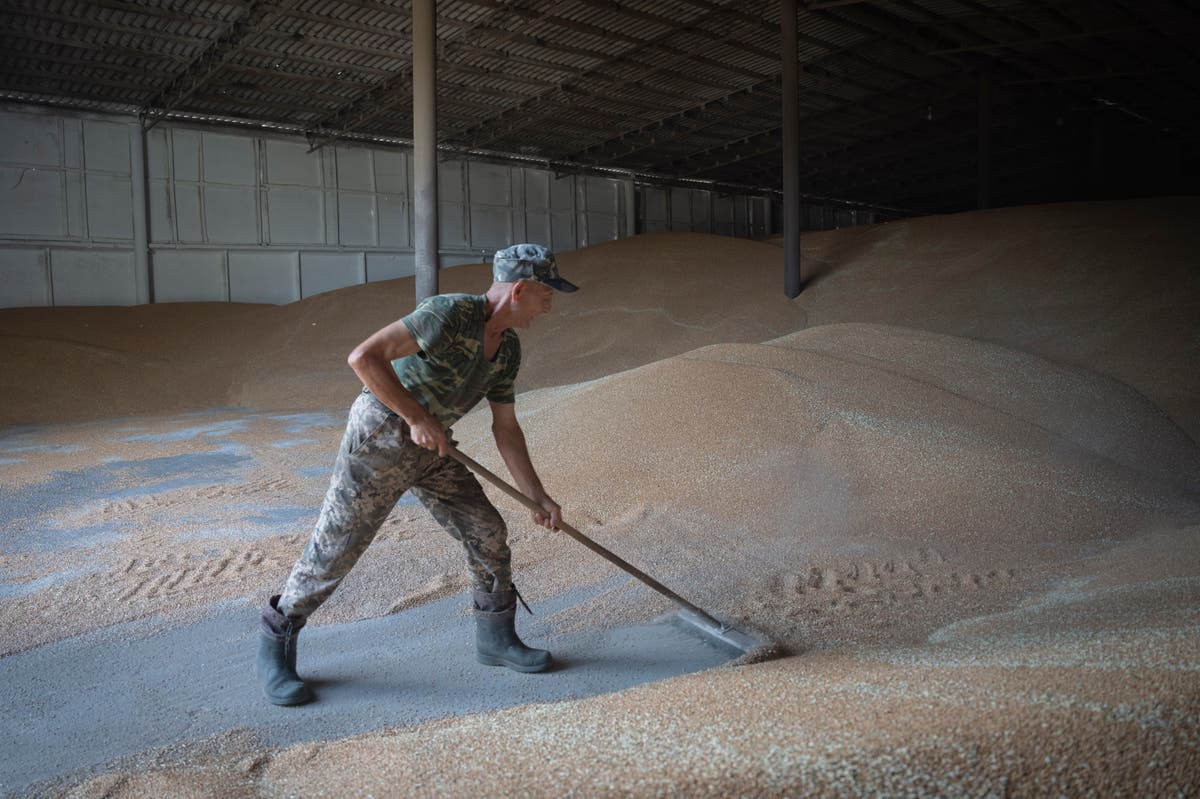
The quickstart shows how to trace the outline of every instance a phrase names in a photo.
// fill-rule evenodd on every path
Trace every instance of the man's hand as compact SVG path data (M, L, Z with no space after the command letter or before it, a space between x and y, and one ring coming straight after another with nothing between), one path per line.
M411 439L420 447L436 452L443 457L448 454L449 443L447 439L445 430L439 421L433 415L426 412L413 421L409 423Z
M561 521L561 507L553 500L548 496L543 496L538 503L544 509L540 512L537 511L533 512L533 522L550 530L556 530Z

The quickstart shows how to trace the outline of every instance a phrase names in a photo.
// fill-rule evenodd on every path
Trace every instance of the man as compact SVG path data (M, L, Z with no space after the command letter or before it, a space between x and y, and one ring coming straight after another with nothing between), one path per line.
M559 276L554 254L537 244L519 244L497 251L493 260L493 283L485 295L449 294L427 298L410 315L377 331L354 349L347 360L365 386L350 412L324 505L311 537L280 595L273 596L262 610L257 670L267 700L280 706L310 702L314 695L296 673L296 640L308 617L329 597L362 554L402 494L409 489L444 528L464 546L473 586L478 661L525 672L543 671L551 664L550 652L526 647L515 633L516 602L520 598L512 580L505 524L473 475L447 454L447 430L485 396L490 405L495 443L520 488L541 506L533 521L553 530L561 519L561 507L546 493L532 464L515 413L514 383L520 364L520 342L513 328L525 328L550 309L554 290L573 292L578 288Z

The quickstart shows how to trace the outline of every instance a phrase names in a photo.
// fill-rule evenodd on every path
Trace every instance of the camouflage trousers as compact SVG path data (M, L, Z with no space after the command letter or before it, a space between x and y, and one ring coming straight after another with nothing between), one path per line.
M463 545L474 588L487 592L508 590L511 583L511 558L505 523L469 470L453 459L422 448L411 441L408 424L365 390L353 404L325 500L313 533L285 585L276 607L284 616L306 618L330 596L369 545L403 492L410 490L444 528Z

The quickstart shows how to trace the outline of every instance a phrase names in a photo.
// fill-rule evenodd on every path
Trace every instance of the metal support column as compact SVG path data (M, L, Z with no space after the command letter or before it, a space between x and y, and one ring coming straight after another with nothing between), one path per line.
M133 224L133 241L137 303L142 304L154 303L154 290L152 256L150 250L148 183L147 132L140 117L136 129L132 132L131 177Z
M412 0L413 44L413 143L415 284L417 302L439 293L439 256L436 94L436 21L435 0Z
M799 140L797 0L781 0L782 113L783 119L783 201L782 217L784 238L785 272L785 294L791 298L797 297L801 290L800 235L800 183L798 146Z
M992 83L990 74L986 70L979 73L978 118L978 209L986 209L992 207Z

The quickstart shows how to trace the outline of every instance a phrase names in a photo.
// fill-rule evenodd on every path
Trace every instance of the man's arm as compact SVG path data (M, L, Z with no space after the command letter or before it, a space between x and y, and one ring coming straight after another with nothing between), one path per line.
M413 441L424 448L437 451L444 456L448 445L444 428L407 390L400 381L391 365L393 360L418 353L420 348L402 321L397 321L377 331L356 347L348 357L347 362L366 387L383 403L401 416L409 425Z
M489 402L493 418L492 432L501 455L520 490L544 508L542 513L534 512L533 517L535 523L552 530L556 529L561 520L561 508L545 491L529 456L524 435L516 417L514 404Z

